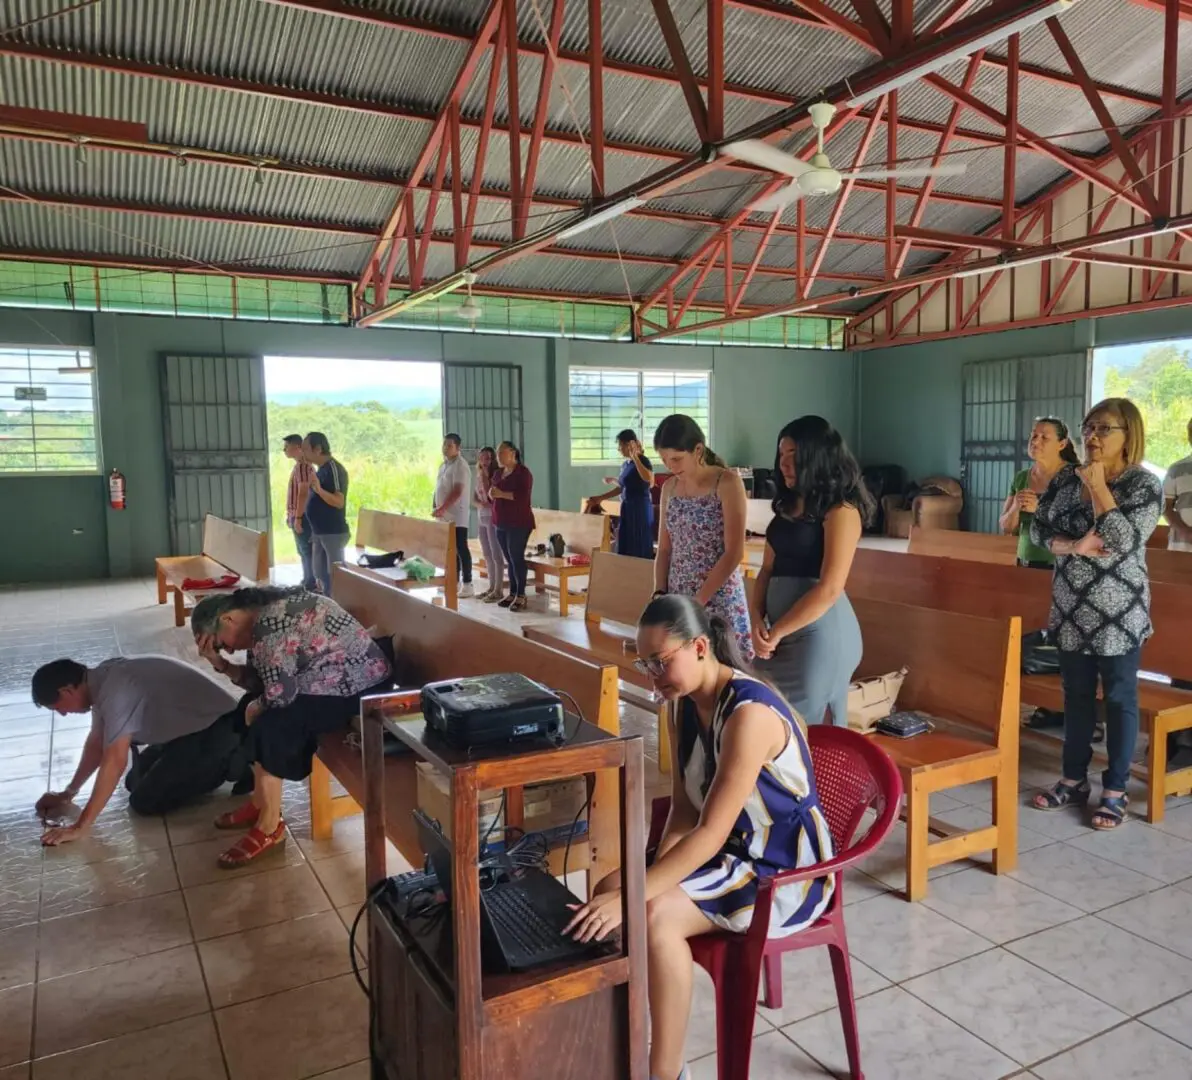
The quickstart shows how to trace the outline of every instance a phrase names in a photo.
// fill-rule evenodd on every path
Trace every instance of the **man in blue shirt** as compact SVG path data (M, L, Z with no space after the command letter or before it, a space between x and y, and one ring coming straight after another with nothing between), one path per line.
M331 454L327 435L317 431L308 433L303 444L303 456L316 469L311 483L307 506L307 517L311 530L313 565L314 573L323 595L331 596L331 568L335 563L344 561L346 547L350 537L346 516L346 497L349 479L347 471Z

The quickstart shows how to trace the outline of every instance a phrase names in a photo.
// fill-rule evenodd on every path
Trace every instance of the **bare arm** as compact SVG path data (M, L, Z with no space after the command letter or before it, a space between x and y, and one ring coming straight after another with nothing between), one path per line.
M1017 534L1019 527L1019 518L1020 508L1016 493L1012 492L1005 500L999 520L999 524L1004 534Z
M449 491L442 504L435 508L436 517L457 503L462 495L464 489L463 485L456 483Z
M86 833L109 801L126 769L131 741L130 737L124 736L116 739L102 751L98 767L98 775L91 795L76 822L71 825L50 828L43 834L42 843L51 846L77 839Z
M755 628L765 626L765 614L766 594L769 583L773 575L773 569L775 558L775 551L768 541L764 546L762 563L757 575L751 595L750 606L751 623Z
M824 555L820 579L782 616L771 630L771 640L780 639L813 623L828 611L844 591L862 532L862 523L859 511L853 507L842 504L828 512L824 520Z
M1192 528L1185 524L1180 514L1175 508L1175 497L1166 497L1164 505L1164 515L1170 532L1178 541L1187 542L1192 540Z
M680 745L676 721L677 705L672 703L668 710L667 722L670 739L671 773L672 783L670 812L655 856L656 860L672 848L697 826L699 819L699 813L691 802L682 778L679 759Z
M719 492L722 505L724 524L724 554L711 568L696 596L697 601L703 605L707 604L739 568L744 558L747 502L743 483L739 476L726 470L722 475Z
M48 792L39 799L35 808L37 813L43 818L72 801L82 787L86 783L99 767L103 752L102 739L102 731L94 725L88 735L83 747L80 761L68 786L60 792Z
M668 482L663 489L659 515L658 541L654 569L654 586L656 592L664 592L668 589L669 571L672 551L670 535L667 526L667 515L673 482Z
M645 466L641 453L635 453L631 459L638 475L644 481L648 488L653 486L654 480L654 474L652 470Z

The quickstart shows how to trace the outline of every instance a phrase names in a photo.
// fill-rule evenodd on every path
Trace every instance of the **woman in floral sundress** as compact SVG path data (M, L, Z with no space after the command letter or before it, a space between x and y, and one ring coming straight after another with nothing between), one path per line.
M745 546L746 493L740 477L728 470L706 445L705 435L695 420L683 414L673 414L662 421L655 432L654 447L672 477L662 491L658 548L655 563L655 597L669 592L694 596L711 614L720 616L735 635L744 660L751 662L754 655L748 609L740 566Z

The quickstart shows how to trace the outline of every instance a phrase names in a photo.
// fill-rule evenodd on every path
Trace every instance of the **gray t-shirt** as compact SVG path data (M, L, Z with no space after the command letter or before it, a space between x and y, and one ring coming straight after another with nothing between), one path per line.
M139 744L159 745L206 728L218 718L236 707L236 700L231 693L190 664L164 656L149 655L106 660L89 671L87 677L92 700L92 728L102 732L104 747L126 735Z
M436 508L443 505L456 485L460 486L460 496L448 509L441 520L452 522L458 528L468 528L470 520L472 476L470 466L461 454L450 461L444 461L439 470L434 497L434 504Z

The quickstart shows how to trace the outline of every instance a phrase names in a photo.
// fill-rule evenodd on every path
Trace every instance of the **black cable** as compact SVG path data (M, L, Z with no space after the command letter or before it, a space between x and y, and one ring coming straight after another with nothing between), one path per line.
M349 929L349 950L352 972L362 992L371 1000L371 992L369 986L363 981L358 964L356 952L356 934L361 919L370 904L389 884L389 879L384 879L372 888L358 910Z
M591 794L589 793L584 803L577 812L571 826L567 839L563 863L563 883L566 885L568 874L569 854L579 819L589 809L591 798Z

